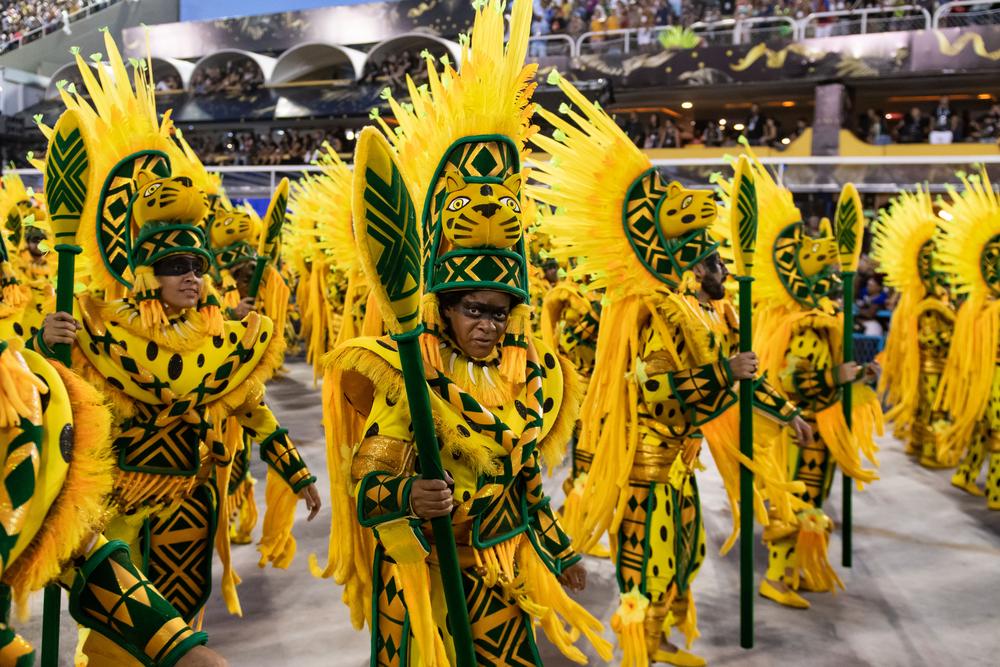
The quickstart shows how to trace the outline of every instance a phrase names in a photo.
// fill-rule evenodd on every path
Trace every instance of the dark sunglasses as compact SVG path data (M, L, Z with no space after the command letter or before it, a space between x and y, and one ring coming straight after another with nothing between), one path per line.
M202 277L206 273L207 267L207 262L201 257L189 255L172 255L154 264L154 275L159 276L182 276L192 272L198 277Z

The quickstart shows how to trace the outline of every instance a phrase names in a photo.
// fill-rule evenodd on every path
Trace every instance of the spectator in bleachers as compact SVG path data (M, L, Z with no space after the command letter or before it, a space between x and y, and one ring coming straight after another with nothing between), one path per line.
M879 312L888 309L889 291L884 287L882 276L878 274L872 274L863 285L856 301L857 311L856 320L858 328L866 335L875 336L884 336L884 326L879 317Z
M246 58L230 60L220 66L205 67L196 72L192 79L191 84L193 91L197 94L223 93L242 94L250 92L260 87L264 84L263 70L253 60Z
M778 135L778 125L774 118L770 117L765 117L763 131L760 141L761 146L776 147L780 145Z
M799 117L796 121L796 126L794 130L790 133L789 137L790 141L795 141L799 137L803 135L808 128L808 121L804 118Z
M876 145L886 145L892 142L885 119L885 115L881 109L869 108L862 122L861 129L862 138L869 143Z
M928 124L919 107L913 107L908 115L901 120L896 129L897 139L898 143L921 143L927 140L928 133L927 128Z
M971 125L971 137L978 142L983 143L997 143L1000 138L1000 104L993 104L990 110Z
M760 145L764 132L765 118L761 115L759 105L755 103L753 103L749 114L744 122L745 130L744 128L743 133L751 145Z
M705 146L712 147L718 147L723 145L725 138L724 127L715 121L709 121L704 128L702 135L702 142Z
M932 144L947 144L952 143L953 139L952 122L953 112L950 106L950 102L948 96L942 96L938 104L933 113L932 118L933 125L929 134L929 142Z

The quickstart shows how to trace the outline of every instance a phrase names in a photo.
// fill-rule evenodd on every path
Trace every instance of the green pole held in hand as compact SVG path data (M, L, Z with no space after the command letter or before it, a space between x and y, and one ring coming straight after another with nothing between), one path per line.
M854 185L847 182L838 201L834 228L843 283L843 310L844 320L843 343L843 363L854 362L854 340L853 336L854 320L854 287L855 273L859 262L865 221L860 197ZM843 502L842 523L842 566L852 567L853 480L845 474L842 481ZM842 405L847 428L852 429L852 380L843 387Z
M735 272L739 287L739 349L741 353L752 351L753 332L752 327L753 300L752 295L752 272L758 224L757 196L753 176L753 167L746 156L740 156L735 164L735 171L730 192L729 223L734 255ZM754 562L754 520L753 499L754 477L752 470L741 463L740 470L740 606L741 611L740 644L745 650L754 646L754 607L755 591ZM753 461L753 400L755 379L740 380L739 393L740 435L740 453L748 459Z

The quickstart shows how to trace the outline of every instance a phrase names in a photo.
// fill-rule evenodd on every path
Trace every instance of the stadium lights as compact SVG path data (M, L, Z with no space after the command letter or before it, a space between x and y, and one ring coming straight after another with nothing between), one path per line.
M723 118L719 119L718 123L720 126L724 126L727 125L727 119Z
M781 144L784 145L789 145L791 142L790 138L786 137L781 140Z
M745 129L745 125L742 123L737 123L733 125L733 129L736 131L742 131Z
M945 210L940 210L938 213L939 217L949 222L953 220L953 215L949 212Z
M693 103L689 101L685 101L681 103L681 108L686 110L694 108L693 107Z
M781 102L781 106L787 108L796 106L795 102L790 100L786 100Z
M984 100L989 100L993 99L993 95L992 95L988 93L981 93L977 95L977 99Z
M348 129L345 133L345 137L348 141L352 141L355 137L355 133L353 129Z

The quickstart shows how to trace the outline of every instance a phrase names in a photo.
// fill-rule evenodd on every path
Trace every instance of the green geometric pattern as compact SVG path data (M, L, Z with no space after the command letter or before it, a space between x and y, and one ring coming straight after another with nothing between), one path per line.
M22 418L16 435L7 442L6 449L3 453L3 468L6 472L2 482L3 486L2 493L3 504L0 511L0 565L2 570L6 572L10 552L21 536L20 529L23 523L17 520L29 511L29 503L33 500L42 503L41 494L35 498L38 459L41 455L43 443L43 427L31 423L28 419Z
M528 297L522 288L520 280L523 259L515 253L509 251L477 249L471 253L464 251L448 253L437 260L435 267L434 278L428 291L439 291L461 285L469 289L484 288L494 288L498 286L506 286L508 291L517 292L523 299Z
M668 190L659 173L654 167L641 174L630 186L625 197L622 220L625 233L636 256L652 276L672 288L676 288L679 284L683 274L714 251L719 245L710 239L704 229L697 229L675 238L666 238L663 234L657 219L657 206L666 197Z
M47 203L56 242L74 243L77 226L83 210L86 196L89 161L86 145L82 134L75 122L76 116L67 112L56 125L46 159L44 184Z
M838 251L843 263L843 258L855 255L860 238L859 233L863 226L863 217L862 212L858 210L855 198L851 196L843 196L838 203L834 228L834 232L838 247Z
M984 247L980 257L980 265L983 278L995 294L1000 294L1000 234L991 238Z
M286 217L287 210L288 190L287 186L277 189L270 207L264 246L270 259L277 259L278 251L280 247L279 242L283 225Z
M735 196L735 207L738 217L737 225L738 229L739 246L736 250L742 254L747 271L752 267L755 248L758 223L757 195L754 182L748 173L742 173L734 188Z
M780 280L787 291L796 301L808 308L819 308L821 300L832 293L839 284L839 279L834 273L832 267L828 266L813 276L805 276L799 263L798 253L805 237L801 221L789 225L780 232L773 248L773 260Z
M152 172L158 179L170 176L170 163L167 155L159 151L146 150L135 153L121 160L107 177L101 189L98 207L97 242L100 253L107 269L116 280L127 287L132 287L124 277L129 265L129 256L131 249L131 210L133 199L137 192L136 179L142 171Z

